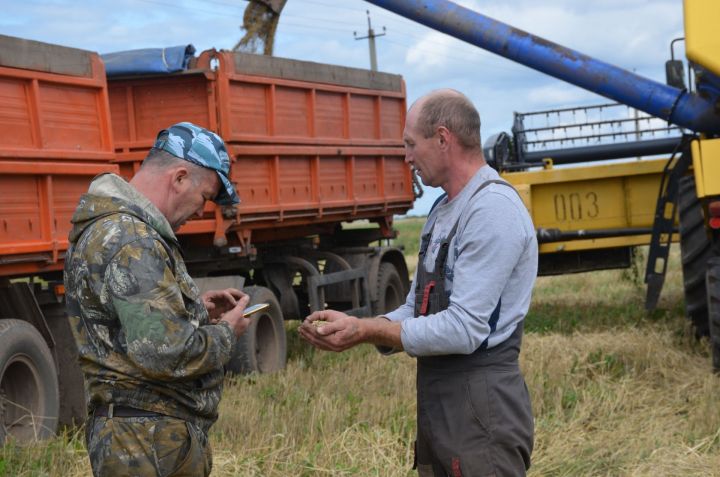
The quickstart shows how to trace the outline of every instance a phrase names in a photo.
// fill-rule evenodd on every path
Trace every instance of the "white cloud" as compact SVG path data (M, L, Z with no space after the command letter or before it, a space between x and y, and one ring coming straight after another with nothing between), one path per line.
M430 32L423 39L415 43L407 52L406 61L409 65L417 68L420 72L424 73L446 67L448 59L448 54L451 49L451 39L441 33L435 32Z
M588 93L579 88L569 87L559 82L555 82L559 84L548 85L530 88L522 97L523 102L528 104L528 107L534 109L541 109L558 107L581 103L588 99Z

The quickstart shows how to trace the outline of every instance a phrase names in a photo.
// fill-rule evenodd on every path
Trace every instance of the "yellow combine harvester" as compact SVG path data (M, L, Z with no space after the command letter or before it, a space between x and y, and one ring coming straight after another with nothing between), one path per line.
M584 141L594 144L580 147L541 149L557 138L549 132L566 128L567 122L528 128L524 121L532 115L516 118L513 136L501 134L486 142L486 155L511 183L520 191L538 229L541 274L557 274L630 265L630 250L637 245L650 245L646 276L648 287L646 306L651 310L656 304L662 287L671 241L680 239L687 313L699 336L711 336L714 369L720 372L720 39L716 30L720 20L720 3L716 0L684 0L686 60L690 66L686 84L682 61L672 58L666 64L667 84L656 82L512 27L445 0L367 0L376 5L477 46L618 102L598 109L625 105L650 116L642 118L634 114L614 120L591 120L574 130L586 133L562 138L563 142ZM619 133L600 130L609 123L619 122L636 126L620 131L621 143L608 143L603 140ZM547 118L571 110L542 111ZM654 135L646 136L638 124L644 123ZM670 154L661 159L644 159L661 154ZM633 157L623 162L608 160ZM558 167L573 162L573 167Z

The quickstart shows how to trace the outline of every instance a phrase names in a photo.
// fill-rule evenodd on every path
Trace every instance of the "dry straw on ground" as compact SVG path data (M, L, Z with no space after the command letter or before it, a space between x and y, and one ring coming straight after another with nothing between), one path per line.
M521 362L531 395L536 418L536 444L530 476L720 476L720 379L711 373L707 343L694 341L682 315L682 291L675 254L659 311L648 315L643 309L644 291L637 271L615 271L539 279L527 325ZM415 426L414 360L402 354L384 358L367 345L342 354L314 352L290 329L288 369L274 375L248 376L228 379L219 419L211 435L215 459L213 476L416 476L410 469ZM21 448L6 446L0 452L0 476L90 476L80 433L63 435L47 443Z

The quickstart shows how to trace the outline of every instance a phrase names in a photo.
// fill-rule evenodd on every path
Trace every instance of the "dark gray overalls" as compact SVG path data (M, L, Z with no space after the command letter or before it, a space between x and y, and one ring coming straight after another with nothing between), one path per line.
M417 392L417 430L416 459L419 476L446 477L523 476L530 465L530 457L533 446L533 419L529 395L518 365L518 358L522 335L522 322L509 338L495 347L487 349L487 338L474 353L467 355L450 355L418 357ZM441 244L432 273L426 272L423 264L434 227L422 237L416 281L415 316L419 317L440 312L449 307L449 294L445 289L446 264L449 247L458 227L457 222ZM495 330L500 313L499 302L489 321L491 332ZM479 185L472 197L490 183L509 184L503 181L492 180Z

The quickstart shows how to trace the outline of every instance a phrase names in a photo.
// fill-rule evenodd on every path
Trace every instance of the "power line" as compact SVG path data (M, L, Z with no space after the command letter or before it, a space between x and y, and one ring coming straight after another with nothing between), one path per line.
M329 31L346 32L345 28L337 28L327 25L318 26L292 22L293 19L305 19L336 24L338 23L351 24L348 22L339 22L332 19L326 19L310 17L303 17L296 15L282 15L280 21L280 26L291 31L295 29L316 31L321 30ZM164 2L160 0L137 0L135 1L151 4L176 8L180 7L185 10L199 12L209 15L227 17L230 12L224 12L213 9L199 8L182 4L181 5ZM467 57L462 58L449 54L447 50L423 47L418 50L430 54L442 54L443 58L462 64L467 65L469 61ZM417 45L413 45L394 40L388 39L384 40L407 50L414 48L418 49ZM203 0L204 2L227 6L234 6L223 2L217 1ZM426 39L421 36L408 32L402 32L404 35L424 40ZM325 6L331 6L315 0L303 0L309 3ZM467 49L454 48L457 50L461 50L470 54L475 54L478 52ZM358 10L345 7L337 6L338 9L357 11ZM509 71L510 68L499 66L495 66L496 69L504 69ZM450 36L449 38L459 42Z
M163 2L159 0L135 0L140 2L176 8L180 8L189 11L200 12L209 15L226 18L230 15L235 15L235 13L224 12L211 9L193 7L185 5L180 5ZM293 26L301 28L318 29L333 31L338 31L345 32L347 29L338 28L334 28L330 26L317 26L302 24L297 24L283 20L283 15L281 15L280 24L289 26ZM228 5L222 2L211 2L214 3ZM317 19L323 21L332 22L332 20L323 20ZM242 15L242 12L236 12L241 15Z
M228 3L226 2L222 2L215 0L202 0L202 3L207 3L225 6L233 8L239 8L244 11L247 5L241 5ZM246 0L246 4L249 3L249 2L250 1Z
M343 6L335 4L326 3L316 0L303 0L303 3L312 4L327 7L334 8L342 10L359 12L363 12L365 9Z
M281 15L279 27L280 25L284 29L290 28L291 29L310 30L315 31L319 30L345 32L346 29L323 25L323 26L294 23L283 19L288 17L293 18L293 15ZM170 6L174 8L181 8L190 11L197 11L209 15L227 17L227 13L211 9L193 7L186 5L175 5L159 0L137 0L135 1L163 6ZM439 53L448 59L458 63L467 64L467 58L461 58L450 55L445 51L440 49L426 48L422 48L419 50L429 53ZM410 45L397 41L386 39L390 43L400 46L406 49L416 48L416 45ZM315 19L317 20L330 23L332 20ZM214 1L213 3L227 5L223 2L220 2ZM408 34L410 36L421 38L420 36ZM314 0L311 3L322 4Z
M394 40L386 39L385 41L407 49L415 48L421 50L419 51L437 56L438 54L447 59L467 66L469 62L467 57L462 58L448 53L447 51L443 50L425 47L419 48L415 45L411 45ZM502 70L510 72L515 71L515 68L499 65L495 65L492 67L496 70Z
M326 26L321 27L312 25L298 24L283 22L282 19L280 25L285 26L290 26L298 28L302 28L312 30L318 30L335 31L347 33L347 30L343 28L337 28Z
M285 11L280 18L280 25L312 30L341 31L346 31L341 28L336 28L327 25L317 26L294 23L291 20L308 20L334 24L341 24L354 25L354 23L342 21L336 19L312 17L307 17L299 15L295 15ZM135 0L141 2L176 8L179 7L186 10L198 11L208 15L227 17L228 13L211 9L189 6L186 4L173 4L157 0ZM340 10L360 12L360 10L344 6L332 5L315 0L302 0L306 3L309 3L321 6L332 6ZM462 48L462 42L448 35L448 38L460 44L455 49L470 54L475 54L478 52L466 48ZM201 0L205 3L210 3L218 5L241 8L239 5L233 5L228 3L215 0ZM421 40L427 39L420 35L404 30L400 30L401 35L412 37ZM397 23L401 24L405 27L409 26L408 22L400 21L385 14L380 13L381 16L388 18ZM407 47L413 47L413 45L403 45ZM428 32L435 32L431 28ZM443 50L442 54L447 54ZM439 52L442 50L433 50Z
M431 33L438 33L450 39L459 45L455 48L472 55L478 51L467 47L465 43L458 39L425 26L408 20L395 18L395 15L391 15L381 9L374 13L404 27L414 27L424 29ZM335 24L343 24L354 25L354 23L347 22L338 20L334 18L329 18L307 17L293 14L287 11L282 14L287 18L312 20L314 21L329 22ZM303 0L303 3L309 3L321 6L330 6L347 11L360 12L360 10L344 6L331 5L314 0ZM427 38L423 36L404 29L399 29L397 32L403 36L407 36L422 40ZM369 12L366 9L365 13Z
M327 18L309 17L298 15L290 14L292 13L283 12L283 17L301 20L307 20L325 22L336 24L342 24L352 26L356 24L355 22L343 21L338 20L334 18Z
M220 16L227 17L227 13L223 13L203 8L189 7L185 5L181 5L163 2L156 0L135 0L135 1L163 6L171 7L175 9L180 8L184 10L189 11L201 12L210 15Z

